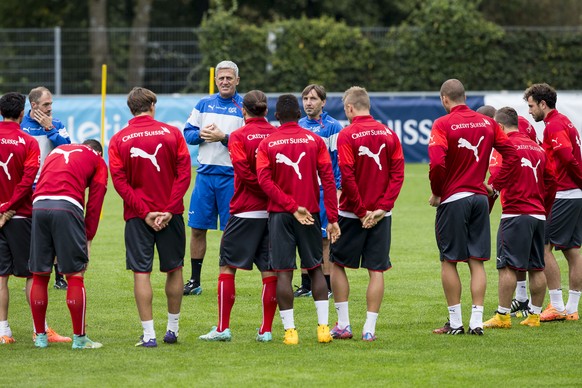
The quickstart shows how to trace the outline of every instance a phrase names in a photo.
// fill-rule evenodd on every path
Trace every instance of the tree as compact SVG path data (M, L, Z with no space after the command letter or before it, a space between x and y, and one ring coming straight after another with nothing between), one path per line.
M148 31L153 0L137 0L134 7L134 15L132 25L130 40L128 72L128 82L130 87L141 86L143 83L145 75L145 62L148 39Z
M101 66L107 62L109 51L108 39L106 30L107 24L107 0L89 0L89 23L90 29L89 33L90 37L90 49L92 61L92 68L91 77L93 81L92 86L92 93L99 94L101 83L97 81L101 79Z

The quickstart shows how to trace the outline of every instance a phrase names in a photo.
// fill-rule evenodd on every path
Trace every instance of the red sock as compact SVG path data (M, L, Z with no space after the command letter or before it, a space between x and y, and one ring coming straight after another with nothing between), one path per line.
M263 311L263 321L260 329L259 330L259 334L263 334L266 332L272 332L272 325L277 306L276 290L277 280L277 276L271 276L269 277L263 278L262 303Z
M85 323L86 301L86 297L83 277L79 276L73 276L71 277L67 277L68 284L66 300L72 321L73 331L75 335L85 335Z
M45 327L46 313L48 302L48 285L50 280L50 276L45 276L34 274L30 294L30 305L34 322L35 332L39 334L46 332Z
M219 275L218 282L218 298L219 320L217 331L221 332L228 328L229 328L231 311L235 301L235 275L223 273Z

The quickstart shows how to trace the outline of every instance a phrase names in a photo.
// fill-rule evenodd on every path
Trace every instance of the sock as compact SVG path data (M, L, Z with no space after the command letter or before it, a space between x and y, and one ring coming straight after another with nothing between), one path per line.
M203 258L191 258L192 270L192 274L191 278L198 287L200 285L201 275L201 271L203 262Z
M290 309L286 310L280 310L280 314L284 329L287 330L293 328L295 328L294 319L294 313L293 309Z
M331 284L330 275L328 274L329 275L324 275L324 277L325 277L329 293L330 291L331 293Z
M318 301L315 301L315 305L318 319L318 325L328 325L329 323L329 300L322 300Z
M64 278L62 274L60 274L58 270L58 266L55 262L54 266L55 278L55 282L59 281L57 280L62 280Z
M462 318L461 305L462 304L456 304L458 305L449 306L448 308L449 314L449 318L450 326L455 329L460 327L463 326Z
M581 292L579 291L573 290L569 290L569 297L566 306L566 310L567 314L572 314L578 311L578 307L581 294Z
M499 305L498 304L497 312L503 315L510 313L511 309L509 308L503 307Z
M5 321L0 321L0 336L5 336L12 337L12 333L8 322L7 320Z
M72 319L73 333L76 335L85 335L85 325L86 303L86 296L83 277L77 276L68 277L68 284L66 302Z
M541 314L542 308L541 306L535 306L531 304L530 305L530 312L533 314L537 314L537 315Z
M141 321L143 329L143 341L146 342L150 340L151 339L155 339L156 337L154 326L154 321L152 320L148 320L150 321Z
M277 283L277 276L270 276L262 279L263 284L262 293L262 303L263 319L262 324L259 330L259 334L263 334L266 332L272 332L272 325L277 307L276 289Z
M167 331L171 331L175 333L177 335L179 331L179 322L180 314L179 312L175 314L171 313L168 312L168 314Z
M561 288L559 289L549 290L551 304L558 312L562 312L565 308L563 301L562 293L562 289Z
M309 275L309 274L306 273L301 275L302 281L302 288L306 290L311 290L311 279Z
M218 276L218 299L219 319L217 327L217 331L222 332L226 329L229 328L231 311L235 301L235 275L223 273Z
M371 312L367 311L367 316L363 329L363 333L368 333L375 334L375 328L377 320L378 314L378 313Z
M338 318L338 322L337 324L340 329L344 329L348 326L350 325L349 314L348 302L347 301L345 302L335 302L335 307L337 314Z
M34 274L30 295L30 305L34 323L35 333L39 334L46 333L45 323L47 306L48 304L48 285L50 280L50 276L44 276Z
M481 328L483 328L483 315L484 307L482 306L473 305L472 308L470 321L469 326L470 329Z
M527 289L527 281L523 280L525 281L518 281L516 286L515 295L515 299L519 301L520 302L524 302L528 300Z

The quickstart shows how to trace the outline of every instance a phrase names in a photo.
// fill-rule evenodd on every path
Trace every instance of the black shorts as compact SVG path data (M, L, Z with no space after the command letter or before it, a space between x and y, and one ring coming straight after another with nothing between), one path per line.
M353 268L359 268L361 262L361 267L369 270L378 271L385 271L391 268L391 264L389 255L391 240L391 216L385 217L374 227L370 229L363 228L360 219L349 218L340 216L338 221L342 233L340 238L336 242L331 245L330 261L344 267Z
M184 266L185 245L186 241L184 220L182 214L174 214L167 227L158 232L154 231L143 219L135 218L130 219L126 222L125 231L126 261L126 269L139 273L152 273L154 255L154 245L156 246L159 257L160 265L159 267L161 272L171 272Z
M242 218L231 215L226 226L221 240L219 265L246 270L252 270L253 262L261 272L269 271L269 245L268 222L268 218Z
M466 262L470 259L483 260L489 260L491 248L489 209L487 196L476 194L448 203L442 204L437 208L435 232L441 261L458 262Z
M84 213L79 207L65 200L43 200L33 203L30 260L29 268L32 273L49 274L53 271L54 258L58 256L58 267L59 273L68 274L80 272L86 269L88 261L87 241L85 228Z
M528 215L522 215L517 217L503 218L501 219L497 237L497 269L508 267L517 271L538 270L543 270L545 266L544 257L544 239L545 221L537 219Z
M545 242L554 245L557 250L565 250L573 248L579 248L582 244L582 199L555 199L552 208L550 217L547 222Z
M0 276L6 276L13 275L17 277L24 277L29 278L33 276L29 269L30 246L31 230L31 218L13 218L0 229Z
M292 214L284 212L269 214L269 239L271 268L275 271L286 271L296 269L296 249L300 255L301 268L310 270L319 267L322 263L323 248L322 243L320 220L318 214L312 214L315 221L313 225L303 225L298 222Z

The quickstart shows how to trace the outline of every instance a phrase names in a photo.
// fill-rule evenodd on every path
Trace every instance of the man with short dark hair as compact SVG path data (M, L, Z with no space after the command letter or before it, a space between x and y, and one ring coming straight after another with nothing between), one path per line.
M557 93L550 85L543 83L533 85L524 91L524 99L528 105L530 114L536 122L544 121L545 127L543 138L543 146L549 159L553 161L556 174L557 190L550 217L547 223L545 247L545 271L550 297L550 305L541 313L540 320L544 322L559 320L579 320L578 308L582 287L582 256L579 249L582 244L582 163L580 135L570 120L556 109ZM564 307L561 284L560 270L552 250L562 250L568 263L569 273L569 298Z
M434 334L464 334L461 307L461 282L457 269L457 263L461 262L468 263L471 275L472 310L468 334L483 335L483 308L486 286L486 275L483 262L490 259L490 233L489 206L484 182L492 149L497 149L503 157L503 164L500 172L492 183L494 190L499 190L507 185L513 168L518 162L517 153L507 136L493 120L486 116L473 111L467 106L464 86L458 79L449 79L442 84L440 91L441 102L447 113L433 123L428 148L430 161L429 174L432 193L429 200L430 205L437 208L435 227L436 239L440 254L442 283L449 311L449 320L443 327L433 330Z
M277 274L277 297L280 313L285 331L284 344L297 345L299 341L294 321L292 280L293 272L296 268L296 248L301 258L301 267L307 269L312 281L312 293L315 303L318 319L317 340L324 343L332 341L328 324L329 304L325 279L321 268L322 258L322 244L319 215L319 190L318 175L324 190L324 200L329 222L327 231L332 243L339 237L340 231L337 221L337 197L329 154L323 140L297 124L300 117L299 103L296 97L290 94L283 94L277 100L275 117L282 123L278 130L260 143L257 155L257 172L259 183L268 197L269 229L272 268Z
M22 277L26 278L26 295L28 300L32 278L28 265L30 254L30 238L32 207L32 186L38 170L40 153L38 143L29 135L20 131L19 125L24 114L25 97L18 93L13 92L4 94L0 99L0 113L3 117L0 127L0 137L2 144L0 148L0 344L7 344L15 342L8 321L9 294L8 281L10 276Z
M165 291L167 300L168 320L164 342L170 344L177 343L183 287L182 269L185 250L185 230L183 218L184 205L183 198L189 186L191 177L190 156L184 137L179 129L154 119L157 99L156 95L148 89L136 87L128 95L127 103L134 117L127 126L111 138L109 150L110 169L114 186L124 202L126 268L134 272L134 293L143 330L143 334L136 346L143 347L157 347L152 308L153 291L150 280L154 257L154 246L159 251L160 271L167 274Z
M60 274L65 274L69 283L66 301L70 312L74 335L72 349L99 349L103 344L88 339L85 330L86 293L84 282L84 276L89 260L90 244L96 234L107 185L107 167L102 156L102 146L97 140L87 140L82 144L67 144L55 148L46 159L33 198L30 269L33 274L33 281L30 294L31 306L35 329L35 346L39 348L47 348L49 340L45 328L45 319L48 302L48 285L55 253L59 259L58 264ZM85 190L89 190L85 207Z
M518 114L513 108L505 107L496 111L494 118L515 146L521 163L512 176L512 183L501 191L502 214L497 237L497 267L499 274L499 303L495 316L483 323L485 328L511 328L511 319L512 293L516 286L519 273L528 273L530 282L531 300L526 319L520 324L532 327L540 326L540 317L546 286L543 255L545 221L554 199L556 184L553 171L542 147L518 129ZM490 180L494 180L497 171L493 170Z

